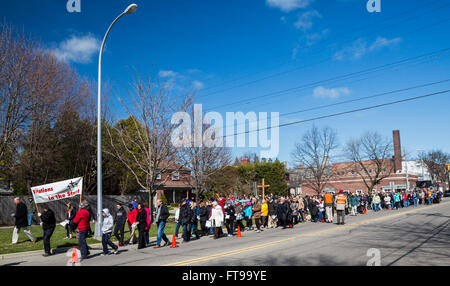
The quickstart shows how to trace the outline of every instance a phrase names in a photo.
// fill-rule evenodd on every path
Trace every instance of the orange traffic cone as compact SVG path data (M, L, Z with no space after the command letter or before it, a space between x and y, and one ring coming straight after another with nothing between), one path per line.
M321 218L321 223L325 222L324 221L323 215Z
M366 209L364 209L363 214L366 215Z
M78 259L76 246L73 247L72 259L72 263L77 263L79 262Z
M173 234L173 236L171 248L175 248L178 247L176 240L175 234Z
M391 209L391 206L389 204L388 208L390 212Z
M238 226L238 229L236 237L242 237L241 230L240 231L240 226Z

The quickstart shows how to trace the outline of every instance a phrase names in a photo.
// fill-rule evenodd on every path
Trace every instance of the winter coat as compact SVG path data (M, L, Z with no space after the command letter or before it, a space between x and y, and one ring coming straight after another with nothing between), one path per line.
M187 204L183 204L180 209L179 222L184 225L185 224L189 224L191 223L192 215L192 211L189 205Z
M276 214L278 219L282 220L284 219L283 210L283 205L280 203L279 203L275 206L277 206L277 210Z
M128 223L132 225L133 224L136 222L137 213L136 209L131 210L133 211L128 212L128 216L127 217Z
M77 213L73 221L76 224L79 231L88 230L90 227L90 215L89 211L83 208L77 212Z
M262 213L261 210L261 203L258 201L253 205L252 210L253 216L256 220L257 219L261 218Z
M232 205L230 206L225 207L225 215L226 219L231 220L233 220L234 221L236 217L235 210L235 209Z
M282 206L283 212L283 219L286 220L290 219L292 216L291 208L290 207L290 203L286 201L285 201Z
M249 218L252 217L252 206L250 205L248 205L244 208L243 213L244 211L244 216L245 218Z
M147 213L144 208L140 210L137 210L136 222L139 222L138 226L139 230L140 231L144 231L147 227Z
M115 218L114 220L117 225L124 225L127 220L127 214L123 207L121 207L116 213Z
M276 215L277 213L277 205L273 202L269 202L268 205L268 215L271 216Z
M110 210L106 208L102 210L106 215L103 219L102 229L101 229L103 234L113 233L112 232L113 230L114 220L109 211Z
M163 221L166 222L170 215L169 211L166 205L162 204L161 204L159 208L160 208L160 213L157 221L155 222L158 223Z
M50 209L47 209L49 210L43 212L40 217L40 220L41 218L43 224L42 225L43 230L47 230L50 229L55 228L56 224L56 220L54 212Z
M299 199L298 202L298 210L304 210L304 203L303 199Z
M149 229L151 225L151 212L149 208L145 208L146 214L146 222L147 226L146 229Z
M295 216L297 215L298 211L298 203L296 202L292 202L290 205L292 215Z
M22 227L27 227L28 225L28 210L26 205L22 202L20 202L20 203L16 205L15 220L15 226L19 228Z
M212 208L212 212L211 216L212 226L215 227L220 227L223 225L224 219L224 215L222 209L223 208L219 205L215 206L217 207Z
M268 208L268 204L266 203L262 203L261 208L261 212L263 217L267 217L269 212Z
M207 221L209 217L209 213L207 207L205 206L201 207L200 206L199 212L200 220L201 222L205 222Z

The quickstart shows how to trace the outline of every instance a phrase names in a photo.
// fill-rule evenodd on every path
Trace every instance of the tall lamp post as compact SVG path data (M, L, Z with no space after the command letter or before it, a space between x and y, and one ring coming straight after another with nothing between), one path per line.
M139 7L135 4L131 4L115 19L109 27L103 39L101 46L99 55L98 70L98 99L97 122L97 221L95 225L95 237L101 237L101 228L103 219L102 214L102 154L101 131L101 70L102 56L105 43L110 31L116 22L123 16L127 14L131 14L135 12Z

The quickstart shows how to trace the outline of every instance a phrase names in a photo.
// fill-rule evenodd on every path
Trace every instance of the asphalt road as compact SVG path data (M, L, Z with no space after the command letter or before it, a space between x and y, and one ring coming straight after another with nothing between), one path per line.
M149 266L153 265L174 266L190 265L195 266L284 266L325 265L329 266L342 265L366 265L369 261L373 264L385 266L396 265L416 266L425 265L450 265L450 200L446 199L436 205L390 211L370 212L366 215L346 216L346 225L319 223L305 223L297 225L294 229L272 229L257 233L253 231L244 233L242 238L228 237L215 240L208 237L192 241L173 249L167 247L159 249L148 248L137 251L136 246L123 247L118 255L100 256L101 248L93 248L91 258L81 261L81 266ZM29 256L20 255L0 260L0 265L21 266L64 266L71 258L65 252L46 258L39 255Z

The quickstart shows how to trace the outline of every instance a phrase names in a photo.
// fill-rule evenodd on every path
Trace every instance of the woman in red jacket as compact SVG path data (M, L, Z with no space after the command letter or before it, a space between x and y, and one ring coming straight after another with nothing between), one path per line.
M129 205L128 219L129 220L127 220L131 235L130 239L128 243L129 244L135 244L137 239L135 234L136 226L137 226L136 221L137 212L136 209L134 209L132 204Z
M80 251L81 253L82 259L87 259L89 253L87 245L86 240L87 235L90 228L90 214L88 210L86 209L87 205L83 202L80 206L80 209L73 220L73 223L77 224L77 227L79 231L78 235L78 239Z

